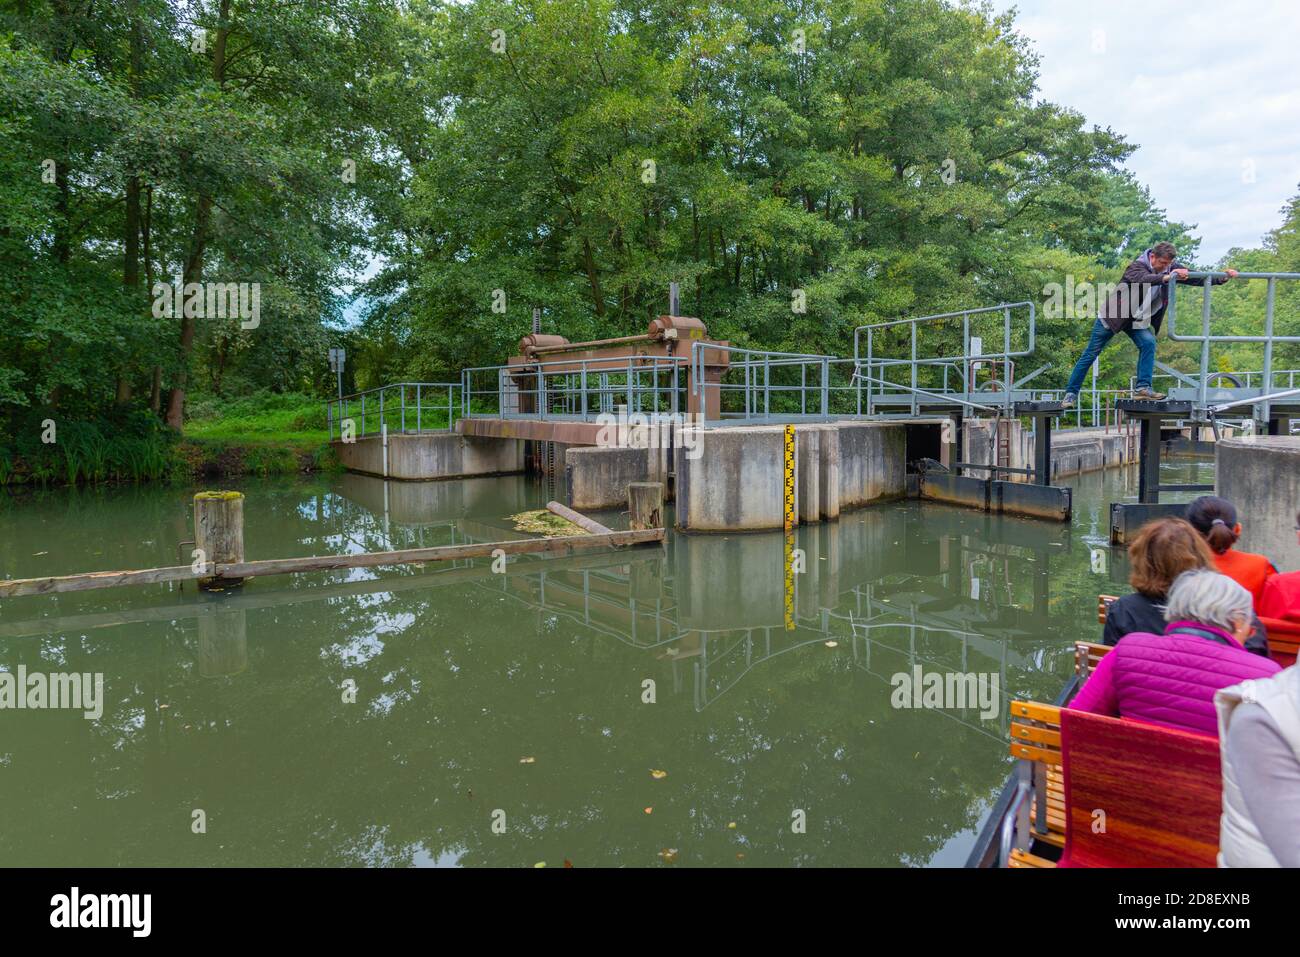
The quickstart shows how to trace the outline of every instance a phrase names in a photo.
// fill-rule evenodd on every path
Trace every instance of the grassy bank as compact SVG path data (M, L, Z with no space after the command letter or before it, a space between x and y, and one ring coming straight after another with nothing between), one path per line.
M322 401L298 394L262 393L236 401L200 397L191 405L191 415L182 435L166 427L148 410L126 410L93 420L65 421L56 413L33 413L11 424L11 434L0 439L0 486L89 484L118 481L183 482L198 476L274 475L339 468L329 444Z

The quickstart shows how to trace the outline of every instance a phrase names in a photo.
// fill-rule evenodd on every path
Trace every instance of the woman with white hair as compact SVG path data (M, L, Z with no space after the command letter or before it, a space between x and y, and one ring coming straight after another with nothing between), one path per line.
M1121 717L1215 736L1219 732L1213 697L1217 690L1249 679L1269 677L1281 670L1277 662L1247 652L1242 643L1252 630L1253 612L1251 594L1233 580L1206 568L1181 573L1170 588L1165 614L1167 625L1163 633L1133 632L1120 639L1113 651L1104 656L1069 707L1076 710Z

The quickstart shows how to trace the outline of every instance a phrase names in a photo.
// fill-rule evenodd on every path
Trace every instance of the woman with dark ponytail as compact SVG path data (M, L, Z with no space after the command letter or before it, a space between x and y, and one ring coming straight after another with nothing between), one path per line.
M1278 571L1266 556L1236 550L1232 548L1239 538L1242 530L1235 507L1227 500L1216 496L1201 496L1189 504L1185 513L1187 519L1205 539L1214 555L1215 564L1219 572L1235 580L1250 592L1254 603L1258 605L1262 597L1266 581Z

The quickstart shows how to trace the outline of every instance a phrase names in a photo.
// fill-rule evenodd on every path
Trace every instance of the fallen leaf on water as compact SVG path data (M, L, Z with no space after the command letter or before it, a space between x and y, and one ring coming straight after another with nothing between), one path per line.
M535 763L535 757L531 756L528 756L521 758L519 763L524 764L530 764Z
M742 860L745 858L745 854L743 852L739 852L735 855L737 860Z
M163 703L158 706L160 710L166 710L170 708L170 704Z
M736 822L732 821L734 822L729 822L727 825L728 829L736 829L737 825Z
M570 860L566 858L564 861L564 868L573 868L574 866Z
M838 646L838 642L833 640L829 640L824 643L825 647L830 648L834 648Z
M40 551L42 552L33 553L33 557L37 557L42 556L48 554L48 551Z
M649 815L653 813L653 807L649 806L644 808L644 814Z
M663 770L651 769L650 773L653 779L660 780L667 776L667 772Z
M667 863L672 863L676 860L678 853L677 849L664 848L659 852L659 856Z
M914 754L914 759L920 758L919 757L919 751Z
M545 861L540 861L532 865L536 868L544 868L547 866Z

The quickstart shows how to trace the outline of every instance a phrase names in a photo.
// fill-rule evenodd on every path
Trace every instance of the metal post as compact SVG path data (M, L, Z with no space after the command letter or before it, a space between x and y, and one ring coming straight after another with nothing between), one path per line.
M581 360L580 375L581 403L581 415L585 421L587 414L587 360Z
M1275 300L1275 278L1268 278L1266 287L1265 338L1263 364L1263 385L1262 394L1268 394L1271 390ZM1271 421L1270 402L1266 401L1261 405L1259 418L1267 425Z
M1203 337L1201 355L1199 393L1199 406L1203 411L1207 404L1210 351L1210 313L1211 305L1210 298L1211 278L1207 275L1203 281L1202 333Z
M1146 504L1154 504L1159 502L1159 473L1161 442L1160 419L1149 415L1142 415L1140 419L1140 445L1139 502Z
M826 417L829 413L829 359L822 359L822 415Z
M361 424L360 435L364 437L365 433L366 415L365 407L366 393L361 393Z
M1035 433L1035 484L1045 486L1050 484L1052 430L1050 416L1046 415L1038 415L1033 418Z
M764 356L764 416L767 417L770 413L770 357L766 353Z
M399 386L400 392L400 432L406 433L405 424L405 393L406 385L404 383Z
M417 390L416 394L417 404L417 427L416 431L419 432L422 430L421 405L421 385L417 383ZM449 410L449 420L450 418L450 408Z
M912 388L911 397L911 409L913 416L919 413L918 395L916 391L918 384L918 371L916 363L917 357L917 323L913 322L910 326L911 332L911 368L910 383Z

